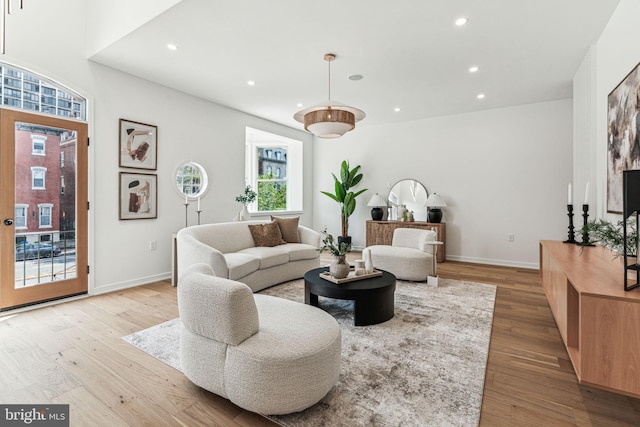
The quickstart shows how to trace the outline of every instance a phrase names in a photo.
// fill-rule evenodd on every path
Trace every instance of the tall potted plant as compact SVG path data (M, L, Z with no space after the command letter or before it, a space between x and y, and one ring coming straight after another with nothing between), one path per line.
M359 184L363 177L362 173L359 173L360 165L350 169L349 162L345 160L341 163L340 176L340 180L332 173L334 180L334 193L323 191L320 192L336 201L340 205L341 213L341 236L339 236L339 242L345 242L351 245L351 239L349 235L349 218L355 210L356 206L356 197L368 190L364 189L354 192L350 190Z

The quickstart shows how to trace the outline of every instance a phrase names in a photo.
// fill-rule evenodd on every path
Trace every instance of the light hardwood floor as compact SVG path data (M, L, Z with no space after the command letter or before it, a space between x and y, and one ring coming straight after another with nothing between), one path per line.
M166 281L156 283L0 318L0 403L70 403L72 426L174 425L179 426L266 426L275 425L257 415L241 410L223 399L194 386L180 373L121 340L122 336L177 317L176 290ZM537 271L454 262L439 263L440 277L495 284L498 286L480 426L609 426L640 425L640 400L579 385L546 301Z

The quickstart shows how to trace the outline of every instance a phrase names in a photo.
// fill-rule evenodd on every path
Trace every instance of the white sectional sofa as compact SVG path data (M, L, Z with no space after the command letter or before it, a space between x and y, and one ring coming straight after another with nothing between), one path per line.
M315 230L299 225L291 230L291 221L295 218L279 218L290 227L281 235L286 239L286 243L273 246L256 246L250 225L270 227L271 221L248 221L208 224L190 227L180 230L177 237L178 278L192 265L199 263L210 265L216 276L245 283L255 292L276 284L302 277L308 271L320 265L319 249L321 237Z

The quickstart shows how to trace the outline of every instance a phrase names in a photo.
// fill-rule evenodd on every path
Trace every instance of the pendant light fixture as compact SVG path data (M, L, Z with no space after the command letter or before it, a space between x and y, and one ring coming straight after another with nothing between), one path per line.
M355 123L366 117L365 113L359 109L347 106L339 102L331 100L331 62L336 58L335 54L328 53L324 55L324 60L328 62L329 76L328 82L329 92L328 90L329 98L327 101L320 103L297 112L294 117L298 122L303 123L305 129L320 138L337 138L341 136L355 128Z

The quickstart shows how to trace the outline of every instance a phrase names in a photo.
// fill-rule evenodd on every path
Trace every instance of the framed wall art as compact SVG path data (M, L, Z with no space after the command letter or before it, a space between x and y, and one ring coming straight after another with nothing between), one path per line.
M152 174L120 172L119 177L119 220L145 219L152 219L157 218L157 175Z
M129 168L157 170L157 126L142 123L123 119L119 120L119 166L123 168Z
M611 213L622 213L623 205L623 171L628 170L640 169L640 63L617 85L608 96L607 139L607 211Z

